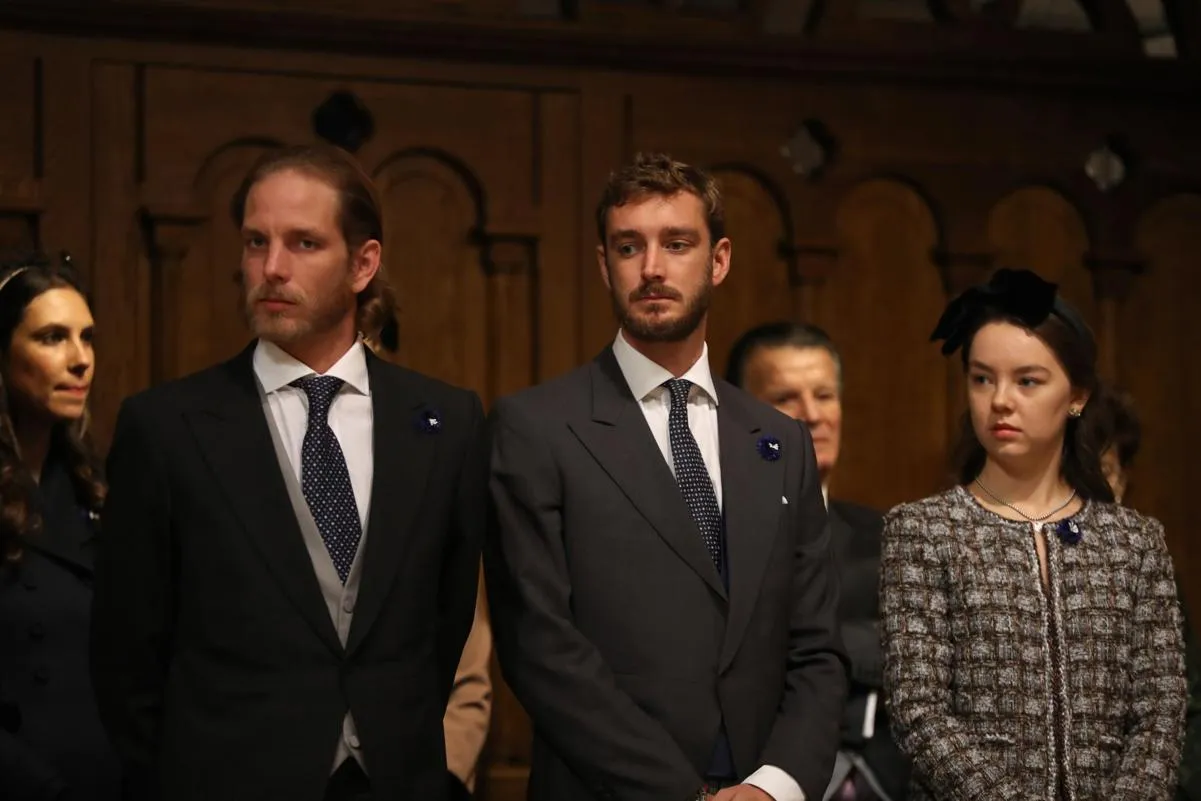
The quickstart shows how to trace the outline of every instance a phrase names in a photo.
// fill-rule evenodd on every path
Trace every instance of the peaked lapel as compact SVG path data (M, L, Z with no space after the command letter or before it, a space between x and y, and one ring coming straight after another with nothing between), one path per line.
M373 477L359 595L347 643L347 653L351 654L359 647L382 609L407 546L417 534L411 529L426 492L429 470L437 453L438 444L444 434L429 433L418 426L419 417L423 409L431 409L428 400L407 384L404 371L368 352L367 357L373 416Z
M223 493L246 530L250 542L260 553L269 571L330 651L340 654L343 650L325 603L288 494L265 415L252 362L254 343L238 356L218 369L209 397L201 399L200 407L185 414L201 451Z
M569 424L573 432L637 510L647 520L669 547L703 579L715 593L726 599L726 591L683 497L611 350L607 349L591 363L589 372L592 386L592 419Z
M719 382L718 419L727 563L730 579L730 610L720 662L722 670L732 662L755 607L760 585L775 539L780 534L783 506L785 466L789 453L774 461L765 460L758 452L759 436L774 435L783 442L783 431L764 431L758 422L748 399L728 383Z

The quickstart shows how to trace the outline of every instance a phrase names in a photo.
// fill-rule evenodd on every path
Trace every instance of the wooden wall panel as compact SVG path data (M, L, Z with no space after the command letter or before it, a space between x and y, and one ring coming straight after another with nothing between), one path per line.
M715 172L720 182L725 202L727 233L732 242L731 269L724 283L716 288L712 304L707 336L711 368L716 375L724 375L731 346L750 324L791 319L795 316L789 262L782 250L786 237L787 211L781 208L777 194L758 177L737 169L723 169Z
M1017 190L998 201L988 216L988 237L995 267L1029 268L1048 280L1059 284L1063 295L1078 308L1092 327L1097 325L1098 318L1091 274L1084 268L1084 257L1090 247L1083 220L1074 206L1058 192L1045 187L1028 187Z
M444 161L431 156L413 155L392 160L374 176L381 192L386 211L385 230L386 270L401 302L401 343L398 362L453 384L469 387L487 398L488 382L485 307L486 286L479 247L470 240L482 214L481 199L468 185L471 175L464 175Z
M225 206L243 168L267 144L312 141L312 111L335 90L351 90L371 112L376 132L358 154L383 185L387 220L385 262L403 303L401 362L480 391L486 401L575 367L613 339L615 324L595 263L594 205L609 171L640 149L662 149L717 171L725 183L735 270L715 296L711 340L713 369L722 372L729 342L750 324L800 315L827 327L845 353L845 447L833 492L883 508L944 486L946 454L964 392L961 371L926 340L951 290L1003 263L1026 263L1056 281L1102 326L1109 370L1134 391L1148 429L1132 502L1164 520L1182 579L1201 618L1201 549L1193 537L1201 516L1189 502L1201 439L1190 404L1200 389L1189 345L1196 337L1199 277L1189 258L1201 248L1201 199L1182 196L1147 211L1135 242L1114 219L1167 187L1201 187L1201 122L1185 72L1169 65L1105 68L1118 90L1075 64L1070 80L1031 68L977 63L968 71L923 60L874 63L869 51L817 57L812 66L794 51L759 54L743 42L738 70L713 66L730 52L705 44L703 57L685 56L684 45L653 49L659 72L636 71L618 55L586 70L567 44L543 30L495 62L412 57L405 48L374 46L371 57L351 47L350 23L337 28L342 53L248 46L0 33L0 65L7 82L0 104L0 239L70 248L93 274L100 368L93 407L102 444L125 395L230 354L245 342L233 277L240 248ZM530 724L498 676L495 713L480 796L498 801L521 798L529 756ZM1081 173L1084 156L1117 129L1135 155L1127 183L1102 196ZM834 144L819 175L800 174L785 147L806 118L822 122ZM1117 265L1118 274L1142 261L1147 270L1130 281L1129 295L1094 293L1093 267ZM598 64L606 15L581 21ZM617 15L623 21L661 19L671 11L655 8ZM571 52L567 67L539 64Z
M135 166L136 118L135 69L127 64L101 63L93 67L90 98L92 113L91 150L96 154L89 179L90 187L56 203L67 210L89 195L94 215L92 219L93 253L93 310L97 325L97 378L92 391L93 434L102 448L106 446L122 399L150 384L152 341L149 265L139 221Z
M946 301L941 280L931 257L938 237L933 216L925 200L910 186L891 180L873 180L854 188L838 205L836 220L839 251L838 262L815 302L819 311L815 321L838 343L844 362L843 443L839 464L832 479L831 494L886 509L902 501L918 498L945 484L946 470L948 401L946 392L948 364L928 338Z
M42 97L38 89L41 79L41 60L26 52L0 50L0 75L4 76L5 91L0 94L0 140L5 146L0 149L0 209L11 202L8 196L15 194L17 184L37 180L40 172L37 161L41 145L40 137L43 118L41 108Z
M1120 379L1131 390L1144 430L1143 447L1139 455L1130 492L1130 503L1162 520L1179 575L1183 580L1194 621L1201 620L1201 520L1195 490L1201 483L1201 417L1197 412L1201 391L1201 373L1198 369L1197 344L1201 339L1201 278L1197 270L1197 254L1201 252L1201 195L1181 195L1160 202L1143 214L1138 227L1137 244L1147 260L1145 273L1134 284L1120 314L1122 347L1119 353Z

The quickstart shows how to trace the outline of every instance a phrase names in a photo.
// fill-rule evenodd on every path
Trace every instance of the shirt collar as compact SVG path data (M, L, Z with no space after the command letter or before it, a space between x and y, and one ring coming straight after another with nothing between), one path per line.
M674 377L670 372L635 349L626 340L620 329L613 344L613 352L623 375L633 395L638 401L642 401L664 383ZM680 377L693 383L709 397L716 407L718 398L710 370L706 343L703 347L701 355L685 374Z
M286 352L276 344L260 338L253 355L253 367L265 393L270 394L286 387L294 381L315 374L314 370ZM361 341L357 340L324 375L340 378L348 386L363 395L370 395L368 374L365 350Z

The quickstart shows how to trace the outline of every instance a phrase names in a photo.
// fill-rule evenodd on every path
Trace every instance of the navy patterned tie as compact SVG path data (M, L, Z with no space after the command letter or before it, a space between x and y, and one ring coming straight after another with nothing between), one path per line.
M669 417L669 435L676 480L713 561L719 572L723 571L722 550L722 519L712 481L697 444L689 427L687 403L692 382L685 379L672 379L664 383L672 396Z
M328 424L328 413L333 399L344 383L341 379L329 376L311 376L295 381L291 385L303 389L308 399L308 423L302 446L302 491L340 579L345 583L355 556L361 536L361 524L346 462L337 438Z

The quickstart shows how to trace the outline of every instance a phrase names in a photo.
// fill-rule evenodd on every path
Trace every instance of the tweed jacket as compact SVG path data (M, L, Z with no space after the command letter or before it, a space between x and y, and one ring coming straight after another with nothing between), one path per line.
M1007 520L982 507L963 486L892 510L886 517L882 554L881 589L886 700L899 744L915 761L909 797L915 801L966 801L985 798L1021 801L1168 801L1173 794L1180 755L1186 696L1179 609L1172 567L1160 522L1120 506L1089 502L1071 519L1081 536L1074 545L1056 535L1056 524L1045 524L1050 588L1042 580L1032 524Z

